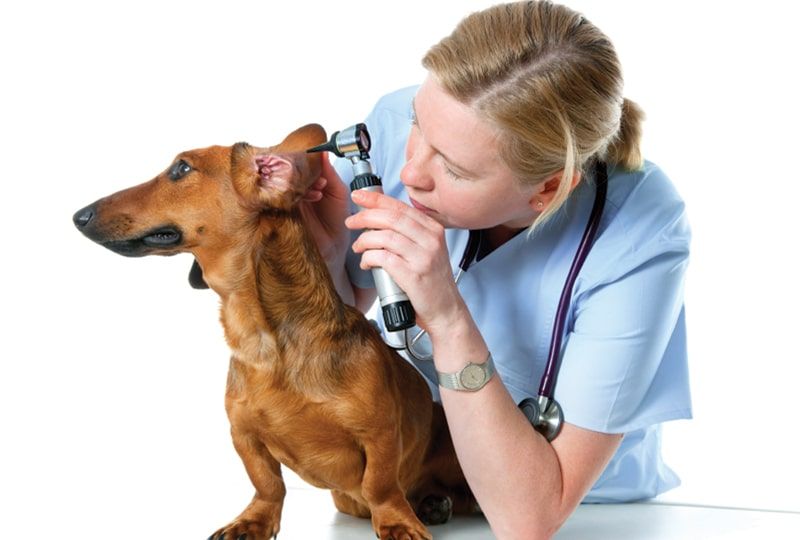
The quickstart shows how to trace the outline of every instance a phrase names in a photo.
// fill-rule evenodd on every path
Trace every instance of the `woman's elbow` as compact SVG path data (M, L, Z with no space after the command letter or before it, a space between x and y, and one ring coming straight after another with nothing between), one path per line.
M572 510L568 512L558 509L541 508L530 512L523 516L517 516L513 519L498 523L493 523L492 528L495 535L499 540L548 540L554 536L571 514Z

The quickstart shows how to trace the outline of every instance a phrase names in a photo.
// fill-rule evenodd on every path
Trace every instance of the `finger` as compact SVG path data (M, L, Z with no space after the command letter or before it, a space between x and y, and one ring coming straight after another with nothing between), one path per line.
M308 202L317 202L321 200L323 196L322 191L316 190L308 190L302 198L303 201Z
M316 181L315 181L309 189L312 190L316 190L320 191L323 190L326 185L328 181L324 176L322 176Z
M408 237L401 233L390 230L367 230L360 235L352 244L353 251L357 253L362 253L368 250L386 250L396 254L405 260L409 260L408 254L418 253L419 249L418 245Z
M402 233L424 246L434 247L432 241L444 240L444 227L439 223L413 208L402 204L392 209L379 208L362 210L346 218L345 226L351 230L370 229L388 229Z
M406 261L407 265L419 273L426 273L442 263L446 267L448 277L451 273L447 243L443 228L437 233L433 233L422 228L405 228L399 227L395 229L365 229L353 243L352 248L355 253L363 252L369 249L383 249L394 253Z
M323 195L323 191L327 183L327 179L321 177L311 185L303 196L302 199L303 201L312 202L320 201Z
M380 209L390 212L394 219L399 219L404 216L412 219L424 226L430 229L435 230L439 224L433 219L422 212L405 203L394 198L378 192L369 192L365 190L357 190L352 193L352 200L363 209ZM352 228L364 228L364 224L359 224L357 219Z
M360 263L360 268L364 270L369 270L373 268L381 268L387 272L398 285L402 287L405 282L405 276L410 275L407 261L400 256L390 251L381 249L372 249L362 252Z
M414 215L417 211L409 207L407 211L400 209L373 209L363 210L345 219L345 226L351 230L368 229L389 230L397 232L415 240L420 240L433 235L438 235L436 228L417 219ZM424 246L428 243L423 241Z
M353 191L351 196L353 201L358 205L364 208L378 208L397 209L408 208L408 205L396 199L376 191L358 190Z

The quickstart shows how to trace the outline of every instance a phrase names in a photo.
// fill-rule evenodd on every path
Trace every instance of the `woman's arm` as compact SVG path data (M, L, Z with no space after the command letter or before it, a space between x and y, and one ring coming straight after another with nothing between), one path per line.
M477 500L498 538L549 538L571 513L593 484L619 446L622 436L594 433L567 424L552 445L536 432L518 408L499 377L495 376L484 388L474 393L441 390L442 401L459 460ZM362 267L382 266L409 296L416 311L418 324L430 333L437 371L450 373L458 371L470 362L482 362L488 355L487 347L452 279L442 226L424 214L388 197L373 193L357 192L352 196L360 206L369 209L347 219L348 228L368 229L352 246L362 254Z
M499 378L495 375L485 387L475 393L441 389L441 397L459 460L469 483L496 536L501 539L538 539L550 538L574 510L602 472L619 446L622 436L588 431L567 423L552 444L532 428ZM468 361L477 362L486 357L485 345L470 318L466 316L460 321L451 323L450 336L432 337L437 370L447 372L459 371Z

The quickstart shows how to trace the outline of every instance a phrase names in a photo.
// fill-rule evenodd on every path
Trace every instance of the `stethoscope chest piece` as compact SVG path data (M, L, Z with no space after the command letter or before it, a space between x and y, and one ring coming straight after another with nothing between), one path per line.
M555 386L559 368L559 356L562 350L561 344L565 329L570 300L575 282L582 266L588 255L600 226L607 193L608 173L606 164L596 159L595 164L596 193L590 216L571 265L560 297L553 326L550 348L539 387L538 397L525 399L518 405L533 427L551 443L558 435L563 427L564 416L561 406L550 396L555 396ZM457 284L472 262L477 259L481 241L481 231L471 230L459 267L454 279ZM406 328L403 332L404 345L395 349L407 351L410 357L418 361L432 361L432 354L418 354L413 350L414 346L425 333L422 329L410 340Z
M519 407L536 431L543 435L551 443L559 434L563 425L564 417L562 409L556 400L542 396L538 396L538 398L525 398L519 405Z

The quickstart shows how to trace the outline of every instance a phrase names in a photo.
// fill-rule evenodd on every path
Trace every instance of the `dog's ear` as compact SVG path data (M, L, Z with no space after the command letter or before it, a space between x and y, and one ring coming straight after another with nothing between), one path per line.
M310 185L318 179L321 173L322 161L323 155L320 153L306 153L308 149L321 145L327 141L327 137L325 129L318 124L307 124L291 133L276 147L276 151L297 154L297 159L303 163L305 185L301 187L304 194Z
M327 141L326 133L323 127L317 124L309 124L295 130L286 137L274 150L281 152L298 152L305 153L306 150L324 143ZM316 154L310 154L311 157Z
M307 154L304 150L325 141L325 132L320 126L313 124L296 130L277 146L265 149L256 148L244 143L233 145L231 157L231 171L235 187L248 205L257 208L269 207L279 209L289 209L300 200L310 186L318 179L321 172L321 156L317 154Z
M195 259L191 267L189 275L189 282L192 288L197 289L208 289L209 287L205 281L203 277L202 270L197 260Z

